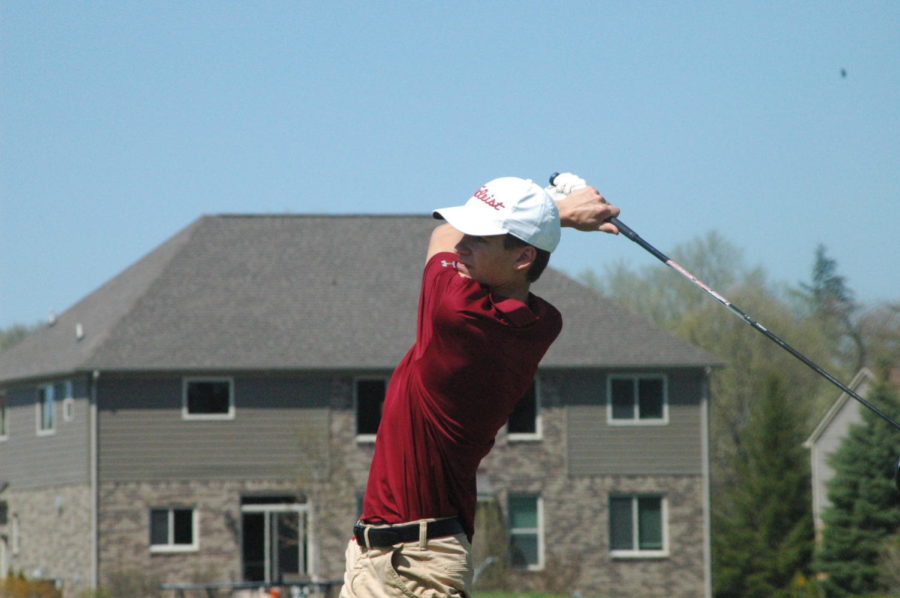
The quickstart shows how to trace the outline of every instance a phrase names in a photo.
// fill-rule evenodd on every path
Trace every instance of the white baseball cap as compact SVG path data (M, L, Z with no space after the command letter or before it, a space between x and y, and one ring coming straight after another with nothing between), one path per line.
M475 236L485 236L510 234L537 248L552 252L560 241L560 218L555 202L545 190L531 180L514 177L501 177L483 184L464 205L434 210L434 218L442 218L462 233Z

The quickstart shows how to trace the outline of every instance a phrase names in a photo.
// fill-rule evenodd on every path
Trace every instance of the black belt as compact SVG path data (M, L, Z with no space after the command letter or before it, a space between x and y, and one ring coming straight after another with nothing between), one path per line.
M354 527L354 536L358 544L363 548L370 547L382 548L392 546L399 543L418 541L420 532L420 523L403 524L386 527L375 527L357 523ZM450 518L427 522L426 538L431 539L455 535L465 532L458 518ZM366 530L368 530L368 540L366 536Z

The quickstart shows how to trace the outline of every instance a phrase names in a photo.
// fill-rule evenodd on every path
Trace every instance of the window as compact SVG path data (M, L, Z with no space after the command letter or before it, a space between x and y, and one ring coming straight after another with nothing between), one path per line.
M48 434L52 434L55 429L55 404L54 389L53 385L46 385L38 387L37 410L37 431L39 435Z
M234 419L234 403L233 380L225 378L193 378L184 380L183 413L183 419Z
M665 540L666 517L665 510L665 502L661 496L631 495L629 496L611 496L609 506L610 534L610 548L613 556L665 556L667 552Z
M196 521L195 510L190 508L155 508L150 510L150 538L151 552L166 552L189 551L197 549L196 536Z
M8 410L7 412L8 395L4 392L0 394L0 440L4 440L8 438Z
M73 386L71 381L63 381L52 384L47 384L39 386L37 390L36 413L38 435L49 435L55 433L56 425L56 404L71 398L73 395Z
M668 424L668 415L666 377L659 375L645 375L643 376L611 376L608 385L608 421L612 424L620 425L635 424Z
M517 404L507 423L507 432L511 440L533 440L541 438L541 426L539 388L539 384L536 379L525 395Z
M374 441L380 423L387 382L384 378L361 378L355 380L355 404L357 441Z
M308 505L296 502L295 498L287 496L258 496L241 498L242 521L241 525L243 576L244 581L276 583L280 580L295 580L309 575L311 538L308 532Z
M520 494L510 494L508 500L509 526L510 539L509 546L511 566L518 569L540 570L543 566L542 517L541 500L539 496Z

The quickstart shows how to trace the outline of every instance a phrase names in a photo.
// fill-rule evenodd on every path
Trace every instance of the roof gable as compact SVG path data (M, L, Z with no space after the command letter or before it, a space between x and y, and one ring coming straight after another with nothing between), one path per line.
M805 442L804 446L808 448L812 446L829 431L829 429L844 409L848 407L855 409L859 409L859 403L850 395L842 391ZM861 396L865 396L875 379L874 374L864 366L852 379L848 387ZM847 430L840 430L838 435L843 435Z
M54 326L43 328L0 356L0 381L82 370L180 370L393 368L413 342L419 285L427 241L435 222L427 216L204 216L63 313ZM542 363L548 367L699 367L717 362L712 357L607 300L551 267L532 289L558 307L564 316L564 330ZM80 322L85 336L77 341L74 326Z

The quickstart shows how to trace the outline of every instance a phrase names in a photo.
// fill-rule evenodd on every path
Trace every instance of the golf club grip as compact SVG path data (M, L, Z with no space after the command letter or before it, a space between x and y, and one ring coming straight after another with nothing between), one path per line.
M638 235L635 231L615 217L612 217L605 221L609 222L616 226L620 233L632 241L640 245L646 250L652 254L664 263L668 262L669 258ZM550 185L554 185L555 178L561 173L555 172L550 175L549 180Z
M612 217L607 220L618 228L619 232L632 241L636 243L653 255L662 262L667 264L670 262L670 258L645 240L632 229L621 221L616 217Z

